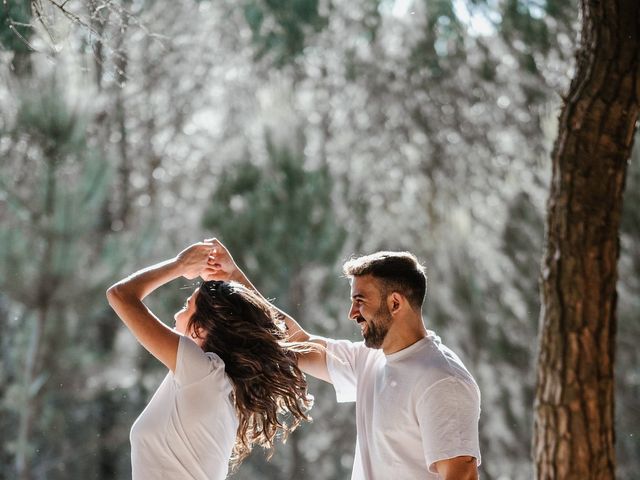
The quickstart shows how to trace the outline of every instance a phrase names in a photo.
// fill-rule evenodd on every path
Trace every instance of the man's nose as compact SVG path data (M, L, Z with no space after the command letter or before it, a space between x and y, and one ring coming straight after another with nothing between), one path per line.
M349 313L349 319L354 320L358 317L359 317L359 313L358 310L355 305L352 304Z

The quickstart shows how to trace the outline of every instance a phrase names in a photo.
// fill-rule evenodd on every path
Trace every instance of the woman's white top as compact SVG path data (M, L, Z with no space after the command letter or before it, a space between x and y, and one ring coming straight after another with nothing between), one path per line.
M180 336L178 348L175 373L169 372L144 410L132 426L130 437L132 452L132 480L188 479L201 480L220 480L226 477L230 458L236 437L238 421L231 397L232 383L225 373L224 363L216 354L204 351L188 337Z

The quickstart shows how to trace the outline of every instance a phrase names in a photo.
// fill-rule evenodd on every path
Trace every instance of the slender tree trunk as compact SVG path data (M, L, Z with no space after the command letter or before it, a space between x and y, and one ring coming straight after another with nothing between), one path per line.
M624 184L639 109L640 89L640 3L636 0L581 0L582 30L575 75L560 118L559 133L552 156L553 170L548 208L546 248L541 281L542 311L534 426L533 450L537 479L613 479L615 472L614 427L614 388L613 367L615 350L617 261L619 254L619 231Z
M104 74L104 65L107 54L104 42L104 37L109 21L109 9L101 8L102 4L101 0L89 0L87 6L92 28L96 33L96 37L93 44L94 74L94 80L98 96L103 96L103 86L102 81ZM103 158L107 158L105 145L109 145L109 125L110 119L107 111L103 108L98 111L93 121L97 127L94 135L97 139L95 148ZM105 234L111 231L113 219L113 213L110 209L110 200L107 196L104 200L100 215L99 226L97 230L101 239Z
M128 130L126 124L126 96L124 90L127 79L128 55L125 44L128 24L128 16L123 12L121 18L122 24L119 34L115 61L117 77L117 84L115 87L115 123L119 133L118 150L120 161L118 168L118 181L120 188L119 194L120 198L119 209L118 208L117 219L122 223L121 227L127 227L131 208L131 193L130 180L133 167L129 153L128 142Z
M124 94L121 89L117 94L116 107L116 125L119 133L118 150L120 158L120 163L118 169L118 177L120 189L119 193L120 197L119 210L116 218L122 222L122 227L127 226L130 213L131 205L131 195L130 180L132 169L132 165L128 149L128 132L125 124L126 120ZM126 63L122 62L122 68L126 70Z
M103 41L103 37L107 23L110 10L101 8L101 3L96 0L89 0L87 7L88 7L91 24L92 29L96 32L96 37L93 46L93 57L95 65L95 73L94 75L95 83L99 91L102 90L102 81L104 68L105 52Z
M21 78L27 78L31 77L33 66L31 60L31 51L15 51L11 64L11 68L16 76L16 77Z
M15 466L16 475L21 480L28 480L32 478L32 467L30 455L30 445L31 435L34 423L34 414L37 391L32 393L33 386L39 373L37 365L37 360L40 353L44 328L47 314L46 309L39 310L35 322L35 327L31 334L30 343L26 356L23 382L24 402L20 410L16 447Z
M47 230L44 239L44 247L39 265L39 279L33 307L36 313L35 326L30 335L30 343L26 355L23 381L24 397L24 402L21 408L17 436L17 445L15 461L16 474L20 480L30 480L33 475L32 469L33 465L30 456L30 448L33 427L36 422L36 415L40 399L47 386L38 384L48 355L49 347L46 336L46 329L47 319L51 309L51 299L57 282L52 273L52 261L55 238L51 230ZM45 151L45 158L47 162L47 169L44 198L42 225L49 229L52 224L56 205L56 193L57 187L56 174L59 163L57 149L51 148Z
M144 90L146 93L146 100L148 107L148 112L144 123L145 133L145 152L147 159L147 193L149 196L149 205L153 210L157 197L157 181L154 175L156 170L162 165L162 156L156 152L153 141L157 129L156 120L153 109L153 93L156 88L157 83L156 62L149 58L144 59L143 73L144 75ZM155 40L150 36L145 36L145 51L152 51L152 44Z
M306 461L301 448L300 441L303 429L301 428L293 432L290 436L287 442L291 455L287 477L291 480L296 480L304 477L304 474ZM288 312L294 318L302 318L301 306L305 304L305 296L303 288L302 273L298 270L292 274L289 292L289 301Z

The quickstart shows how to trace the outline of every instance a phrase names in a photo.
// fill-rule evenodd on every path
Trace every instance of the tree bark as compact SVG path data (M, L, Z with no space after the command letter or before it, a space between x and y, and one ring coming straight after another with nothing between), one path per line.
M548 203L547 234L541 281L542 311L534 421L533 453L537 479L613 479L615 474L614 425L614 383L613 368L615 351L617 262L619 254L619 231L624 185L639 109L640 87L640 3L636 0L581 0L582 24L581 43L577 53L576 72L561 114L558 136L552 156L552 180Z

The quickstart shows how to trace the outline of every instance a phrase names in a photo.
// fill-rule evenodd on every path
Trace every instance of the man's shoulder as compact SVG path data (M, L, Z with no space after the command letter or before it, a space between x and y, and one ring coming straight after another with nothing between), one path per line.
M475 383L475 381L458 356L444 345L440 343L434 343L426 342L425 346L419 349L408 358L405 364L407 375L415 385L418 390L425 390L444 380L454 380L471 383Z

